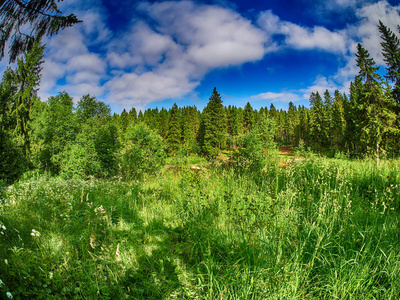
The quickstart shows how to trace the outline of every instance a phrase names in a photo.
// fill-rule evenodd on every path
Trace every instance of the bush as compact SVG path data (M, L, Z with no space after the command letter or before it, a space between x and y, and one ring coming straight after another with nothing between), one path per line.
M164 166L165 152L164 153L165 146L162 137L148 127L146 124L141 123L136 125L131 125L127 128L125 136L125 142L122 150L120 154L120 165L122 176L127 179L132 178L137 178L142 177L145 173L150 174L155 174Z

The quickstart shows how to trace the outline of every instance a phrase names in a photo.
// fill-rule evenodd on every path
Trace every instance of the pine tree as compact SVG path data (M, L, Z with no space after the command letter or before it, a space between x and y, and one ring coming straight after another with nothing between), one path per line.
M169 116L168 112L169 111L164 108L163 107L160 111L158 121L158 126L157 130L158 134L164 138L165 139L167 134L168 128L168 120Z
M25 54L24 58L17 60L17 67L13 74L13 83L16 87L17 91L13 98L12 114L16 120L15 134L20 137L20 141L25 152L30 152L30 147L29 130L28 125L30 121L30 114L33 103L38 100L37 93L41 78L41 70L42 70L44 46L40 44L40 41L36 41L30 52Z
M213 157L217 156L220 151L225 147L226 143L227 124L226 117L222 103L221 98L215 87L206 107L204 108L202 116L202 125L201 123L202 131L202 147L204 152L208 155Z
M324 93L324 100L323 119L324 117L323 123L324 127L323 138L323 142L325 147L327 147L331 148L332 146L332 137L333 125L332 118L333 100L328 90L327 89Z
M389 80L394 83L393 96L397 103L398 109L398 113L400 109L400 41L398 37L386 26L380 21L378 27L381 34L382 43L381 41L382 53L385 61L387 65L386 69L388 70L386 77ZM400 26L399 29L400 32Z
M362 85L358 95L359 103L358 109L363 117L361 121L362 131L361 138L375 155L378 164L382 141L385 135L389 134L395 134L399 131L395 123L396 119L396 115L394 111L395 105L395 101L389 91L389 85L383 82L379 74L377 73L378 67L376 67L373 59L369 57L368 51L359 44L357 46L356 62L359 69L359 73L356 77Z
M128 114L129 114L129 124L136 124L137 120L137 112L135 108L136 107L132 107Z
M345 114L344 107L344 102L343 97L337 89L334 94L334 101L332 107L332 142L336 148L341 149L343 149L344 136L346 128Z
M299 121L298 132L299 139L298 144L301 145L307 144L308 146L309 140L309 114L308 116L309 110L307 109L303 106L300 106L298 112L299 110Z
M310 134L312 143L319 149L323 146L324 138L324 107L322 99L318 92L314 93L314 91L310 96L310 107L311 105L310 114Z
M288 114L288 123L287 128L288 140L290 144L294 145L298 144L299 139L297 133L296 135L298 125L299 123L298 115L296 106L291 102L289 103Z
M122 129L122 132L125 132L127 127L129 124L129 115L128 113L124 108L120 115L118 119L118 124L121 131Z
M169 155L171 156L176 155L179 151L181 147L181 139L180 116L180 112L178 107L176 103L175 103L171 109L169 113L168 130L167 129L166 142L167 150Z
M182 125L183 147L187 155L191 152L196 152L197 139L196 135L197 119L197 112L195 107L185 107L184 109L183 107L182 119L183 117Z
M243 114L244 122L244 131L248 131L254 123L255 121L254 115L254 111L250 103L248 101L244 108L244 116Z

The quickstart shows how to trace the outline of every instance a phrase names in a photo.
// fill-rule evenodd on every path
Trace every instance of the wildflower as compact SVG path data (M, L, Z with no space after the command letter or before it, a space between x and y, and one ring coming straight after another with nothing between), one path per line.
M94 212L97 214L102 214L106 211L105 210L102 205L94 209Z
M0 287L4 284L2 280L0 278Z
M34 236L40 236L40 232L39 232L34 229L32 229L31 235Z
M4 230L6 230L6 227L3 225L0 227Z
M7 292L6 295L9 299L13 299L13 295L9 292Z

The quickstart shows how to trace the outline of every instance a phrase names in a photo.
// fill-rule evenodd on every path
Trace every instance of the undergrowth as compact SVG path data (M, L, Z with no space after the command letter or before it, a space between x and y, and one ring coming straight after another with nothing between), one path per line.
M400 295L400 169L400 161L388 161L377 167L373 161L352 161L341 159L312 158L294 163L282 169L269 170L257 175L238 173L233 169L208 166L192 170L186 163L179 169L167 169L161 174L135 181L124 182L116 178L110 181L100 180L67 180L41 175L1 188L0 217L0 297L7 297L7 291L17 299L397 299Z

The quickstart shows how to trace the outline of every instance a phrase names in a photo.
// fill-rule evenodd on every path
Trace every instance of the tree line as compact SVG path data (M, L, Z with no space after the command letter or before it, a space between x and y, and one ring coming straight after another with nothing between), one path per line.
M276 144L291 145L329 154L340 152L355 156L371 155L378 159L384 156L399 156L400 112L400 43L396 34L379 21L382 51L386 64L387 75L381 77L373 59L361 44L357 45L356 61L359 72L352 82L348 96L336 90L331 94L327 89L322 95L317 92L310 93L310 107L297 106L290 102L287 110L277 109L272 105L255 110L249 102L244 107L224 106L221 97L215 87L206 107L201 111L194 106L178 107L176 103L170 108L155 108L137 112L135 107L128 111L124 110L119 114L112 114L109 106L88 94L82 97L76 105L67 92L62 92L42 103L37 95L40 83L44 47L39 40L35 41L30 51L17 60L16 69L9 68L4 72L0 87L0 177L10 181L30 170L40 170L67 176L139 176L143 173L160 169L166 156L200 154L213 159L225 149L257 162L257 152L260 156Z

